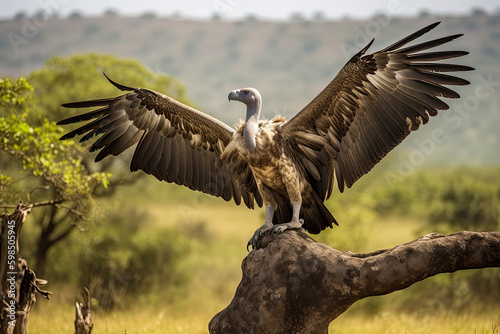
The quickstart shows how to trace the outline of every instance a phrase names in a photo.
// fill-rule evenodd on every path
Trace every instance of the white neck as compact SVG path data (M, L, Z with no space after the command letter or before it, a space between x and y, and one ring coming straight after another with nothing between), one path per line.
M245 145L249 151L254 152L256 147L256 142L255 137L258 130L258 124L261 108L261 100L256 100L254 104L247 106L246 120L244 128L244 133L243 133Z

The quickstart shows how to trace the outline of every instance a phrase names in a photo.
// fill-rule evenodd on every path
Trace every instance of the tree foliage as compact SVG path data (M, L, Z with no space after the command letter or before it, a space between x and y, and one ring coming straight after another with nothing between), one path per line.
M499 229L500 215L500 203L499 199L500 187L494 184L483 183L461 174L456 179L452 180L436 194L437 200L433 202L430 208L429 216L431 223L436 224L444 223L448 224L454 229L466 229L484 231Z
M138 298L146 298L149 302L166 301L171 301L177 297L178 293L182 294L189 278L182 264L190 250L190 244L180 231L174 229L158 228L154 231L147 230L142 228L147 214L133 209L126 209L119 212L111 212L106 215L106 224L99 224L94 227L91 232L72 242L78 249L78 254L59 254L60 260L77 262L79 268L86 269L70 272L78 282L78 286L90 286L94 297L98 299L100 309L109 310L118 305L126 305L131 302L135 303Z
M0 186L2 193L0 200L0 207L15 207L19 200L32 203L36 207L42 207L39 223L40 229L36 259L36 266L39 275L43 275L47 252L50 247L66 237L81 220L88 220L94 203L92 195L98 187L107 187L109 174L102 172L89 172L78 157L82 149L72 141L63 142L58 140L64 131L53 122L43 117L37 125L33 125L29 120L28 100L33 89L23 77L15 81L9 78L0 79L1 112L0 121L0 149L3 153L0 160L4 168L0 178Z
M498 169L489 170L485 168L463 168L454 170L421 171L405 178L405 182L397 183L391 187L381 186L374 192L374 197L378 198L376 209L380 214L393 213L404 215L410 215L428 220L433 226L441 228L440 232L445 233L463 229L480 231L497 230L500 226L500 179L498 175Z
M183 85L176 79L165 75L152 72L137 61L132 59L120 59L113 56L94 53L74 55L68 57L52 57L46 63L45 67L30 74L28 80L36 89L33 95L33 103L37 109L38 115L42 115L51 119L58 121L76 114L76 110L61 108L62 103L101 98L113 97L124 93L119 91L104 78L103 73L115 81L131 87L145 87L149 89L156 90L173 97L184 103L189 104Z
M38 70L29 75L28 80L37 89L33 92L32 104L36 109L37 113L31 113L30 120L36 124L42 124L44 117L57 121L73 116L83 110L61 108L61 104L69 102L113 97L125 93L120 91L106 80L103 72L115 81L131 87L146 87L150 89L159 91L175 98L183 103L191 104L186 97L184 87L177 79L161 74L154 73L134 59L120 59L113 56L94 53L66 57L54 57L48 60L44 68ZM97 164L92 161L95 154L88 154L80 155L83 164L88 170L98 172L111 172L113 176L112 181L115 185L135 183L144 173L130 173L128 167L132 156L130 148L125 154L112 158L105 159ZM98 191L98 195L109 195L118 188L112 187L104 191ZM71 130L65 126L66 131Z
M32 73L27 80L23 78L16 80L8 78L0 79L0 164L1 168L0 181L0 207L14 207L19 200L32 203L37 207L30 216L36 227L30 226L33 240L23 248L28 258L34 258L37 274L53 281L69 273L78 279L78 284L92 287L94 296L101 297L102 307L111 307L116 300L105 297L111 292L118 291L128 294L146 279L137 277L135 268L154 281L158 276L147 272L146 268L164 268L169 275L181 257L178 249L186 250L182 244L163 244L166 238L173 238L170 232L158 233L154 236L139 233L143 239L126 241L126 233L135 233L144 216L121 214L119 221L116 217L122 209L118 207L109 212L99 211L99 215L93 214L103 203L96 205L96 198L104 196L111 200L119 184L135 184L142 174L128 172L129 156L110 158L98 164L94 163L92 155L85 152L85 148L75 140L59 141L60 137L70 129L57 126L56 122L73 114L77 110L65 109L60 106L64 102L115 96L122 94L103 77L102 71L114 79L127 85L146 87L166 93L188 104L183 86L174 79L163 75L153 73L136 61L119 59L108 55L89 54L67 57L55 57L49 60L44 68ZM47 265L49 252L56 244L61 246L71 259L67 267ZM82 231L92 230L78 248L80 253L66 242L59 243L66 239L75 241L84 237L69 238L76 227ZM120 227L129 223L135 226L131 231ZM61 249L56 248L50 254L61 255ZM158 249L162 250L163 256L153 256ZM81 269L74 267L75 260L81 264ZM129 277L121 282L118 277ZM170 280L166 285L176 284ZM113 187L108 187L111 180Z
M3 114L0 118L0 131L2 135L0 142L0 149L18 161L21 166L19 174L15 173L0 176L2 183L2 191L8 196L2 196L0 205L8 204L12 207L20 199L34 203L35 205L54 204L67 208L73 214L78 212L78 208L90 199L91 195L97 185L108 186L108 176L104 173L87 173L80 160L76 157L79 150L73 141L58 141L63 132L54 122L44 118L41 126L32 126L27 120L30 111L26 106L32 88L24 78L19 78L16 82L8 78L0 80L0 91ZM37 185L41 191L36 192L28 191L23 187L27 182ZM24 182L13 182L17 179Z

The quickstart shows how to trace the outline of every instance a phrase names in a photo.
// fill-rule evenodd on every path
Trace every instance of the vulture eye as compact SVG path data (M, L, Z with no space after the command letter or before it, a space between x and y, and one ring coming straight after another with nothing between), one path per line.
M246 95L248 95L249 91L245 90L244 93Z

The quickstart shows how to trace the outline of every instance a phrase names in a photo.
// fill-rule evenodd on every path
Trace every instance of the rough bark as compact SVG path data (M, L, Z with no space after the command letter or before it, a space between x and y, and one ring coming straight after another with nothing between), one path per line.
M27 262L19 254L19 239L23 223L32 208L32 204L25 204L20 202L12 215L6 214L2 215L2 226L0 242L0 300L1 304L0 323L1 321L0 333L5 334L25 334L27 331L27 322L31 311L36 301L36 293L40 293L45 298L49 299L50 293L39 288L48 282L40 279L37 279L35 273L27 266Z
M83 297L83 302L77 301L75 304L75 334L91 334L93 326L91 314L91 304L90 291L84 286L82 295Z
M441 273L453 272L458 270L500 266L500 232L459 232L446 236L435 233L424 236L414 241L385 250L361 254L338 251L315 241L302 230L285 232L279 235L265 235L258 249L251 252L243 261L242 266L243 276L230 305L215 316L208 325L211 333L328 333L329 324L358 300L371 296L382 295L405 288L428 277Z

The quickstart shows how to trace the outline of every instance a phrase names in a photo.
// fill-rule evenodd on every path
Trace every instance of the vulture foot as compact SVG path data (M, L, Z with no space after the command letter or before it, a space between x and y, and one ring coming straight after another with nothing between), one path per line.
M257 249L256 245L257 243L261 238L263 234L264 233L270 230L271 230L272 226L273 226L272 221L267 221L266 219L266 221L261 227L256 230L250 240L248 241L247 246L247 251L249 251L249 246L253 247L251 248L253 249Z
M297 229L301 228L304 223L304 219L299 219L301 220L293 220L287 223L280 224L274 225L270 228L272 233L276 233L278 234L290 229Z

